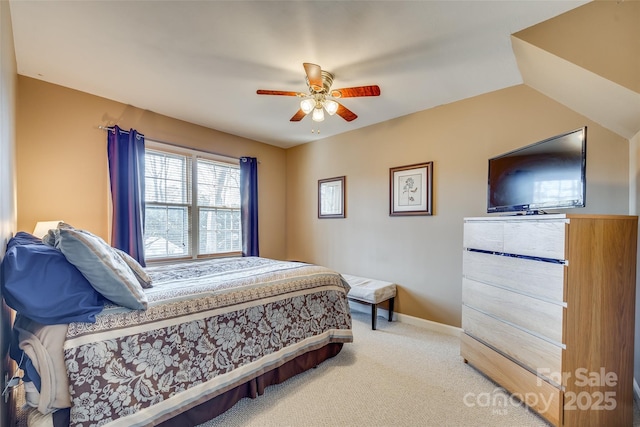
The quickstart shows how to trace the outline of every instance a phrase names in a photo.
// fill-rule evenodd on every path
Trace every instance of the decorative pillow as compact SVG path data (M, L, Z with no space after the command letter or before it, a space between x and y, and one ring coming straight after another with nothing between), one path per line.
M146 309L148 304L146 295L132 271L115 250L102 239L87 231L78 229L64 223L60 223L56 232L55 241L56 248L60 249L69 262L76 266L93 287L106 298L115 303L131 309Z
M2 292L7 305L28 318L46 325L80 322L94 323L96 314L102 311L105 301L74 265L70 263L60 251L44 244L36 237L24 232L19 232L7 243L7 250L2 263Z
M152 279L147 273L137 260L124 251L117 248L112 248L123 260L129 267L142 287L146 289L152 288Z
M48 230L47 234L43 236L42 241L45 244L50 246L55 247L55 243L58 233L58 229L56 228L57 229L52 229Z

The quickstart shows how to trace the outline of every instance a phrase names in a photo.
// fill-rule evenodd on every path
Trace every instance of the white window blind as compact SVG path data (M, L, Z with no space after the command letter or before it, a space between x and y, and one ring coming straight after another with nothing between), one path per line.
M199 254L209 254L241 251L240 219L240 185L239 168L205 159L198 158L197 162L199 226Z
M185 154L161 151L156 149L146 149L145 154L145 255L147 259L180 258L236 253L241 251L239 169L237 164L225 163L204 157L190 150Z

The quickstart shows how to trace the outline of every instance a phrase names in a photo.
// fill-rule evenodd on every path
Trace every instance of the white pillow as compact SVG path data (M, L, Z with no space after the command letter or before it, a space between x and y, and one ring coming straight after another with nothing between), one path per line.
M123 250L116 248L112 248L123 260L129 267L142 287L146 289L152 288L152 279L136 259L135 259Z

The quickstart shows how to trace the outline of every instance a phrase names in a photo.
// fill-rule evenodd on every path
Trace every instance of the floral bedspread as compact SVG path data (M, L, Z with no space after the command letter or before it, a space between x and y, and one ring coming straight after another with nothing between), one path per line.
M319 266L293 262L283 262L260 258L235 258L149 267L154 287L145 291L149 300L148 311L134 311L110 305L98 316L95 324L70 323L64 345L65 363L68 371L71 402L71 426L126 426L147 425L170 418L171 414L195 406L304 353L332 342L352 342L351 319L347 299L348 286L337 273Z

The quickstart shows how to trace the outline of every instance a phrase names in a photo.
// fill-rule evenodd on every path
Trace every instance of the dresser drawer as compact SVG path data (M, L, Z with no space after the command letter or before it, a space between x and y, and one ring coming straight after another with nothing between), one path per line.
M562 372L562 348L514 326L501 321L467 306L463 304L462 311L462 327L466 333L486 343L506 355L514 359L532 371L556 373Z
M521 327L558 343L563 343L563 318L564 310L563 306L548 302L511 291L464 278L463 283L463 303L468 306L490 314L498 318Z
M503 252L504 244L504 222L478 221L470 221L464 223L464 231L463 244L464 248L468 248L477 249L494 252Z
M461 334L460 341L461 354L465 361L499 384L514 395L524 399L526 403L555 426L562 426L562 404L563 398L562 391L539 378L534 374L526 370L519 365L465 334Z
M510 221L504 223L504 253L562 260L566 259L565 252L565 242L566 226L567 222L563 220L536 220L532 221Z
M516 291L552 301L561 302L565 301L564 288L566 267L562 264L512 257L469 251L463 251L463 276L469 279L508 288Z
M465 220L463 243L464 248L504 253L562 260L566 259L565 251L566 219L523 219L510 221L498 220Z

